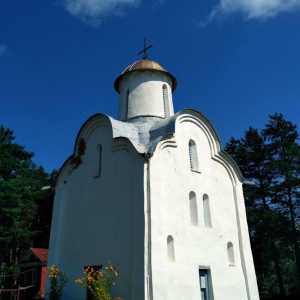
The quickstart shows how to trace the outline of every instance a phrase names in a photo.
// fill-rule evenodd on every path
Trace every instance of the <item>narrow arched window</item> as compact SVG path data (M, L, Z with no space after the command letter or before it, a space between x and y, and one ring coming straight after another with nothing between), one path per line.
M205 227L212 227L211 219L210 208L209 202L209 198L207 194L204 194L203 197L203 205L204 221Z
M166 119L167 113L168 97L167 87L164 83L162 87L163 100L164 116Z
M228 241L227 246L228 262L230 265L234 265L235 263L234 252L233 245L230 241L229 243Z
M198 214L197 203L196 194L194 192L190 192L189 197L190 211L190 215L191 225L196 226L198 226Z
M175 253L174 240L172 236L170 234L167 238L167 247L168 261L170 262L174 262L175 260Z
M101 176L102 166L102 145L98 145L99 150L97 151L99 151L98 154L99 155L98 160L99 158L98 165L98 172L97 176L101 177L99 176Z
M129 90L127 90L126 98L125 109L125 118L128 118L128 112L129 98Z
M191 170L198 171L199 171L198 160L197 147L195 141L191 139L189 142L189 154L190 166Z

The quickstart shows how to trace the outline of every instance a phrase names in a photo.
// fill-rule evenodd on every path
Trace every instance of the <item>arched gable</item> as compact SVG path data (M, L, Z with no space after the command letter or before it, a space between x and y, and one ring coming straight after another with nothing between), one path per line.
M128 147L128 142L133 146L138 153L143 154L152 154L159 149L156 148L160 142L159 151L165 147L177 147L175 135L176 127L185 122L193 123L203 131L208 141L210 150L211 158L224 166L228 173L235 187L237 177L242 183L243 177L238 167L235 162L225 151L221 149L221 141L217 132L212 124L207 117L200 112L193 109L185 109L166 119L149 118L150 122L139 122L140 118L132 122L124 122L116 120L111 117L104 114L96 114L92 116L83 124L78 133L75 142L73 153L65 162L62 167L60 173L65 175L70 173L74 167L74 163L76 169L76 163L80 163L80 155L83 150L85 142L96 128L103 126L111 130L112 138L116 141L118 140L116 149L124 147Z
M174 142L173 136L176 132L176 127L185 122L192 123L196 125L205 135L207 139L210 150L210 154L212 159L223 165L228 173L234 187L237 184L236 179L243 183L243 176L234 160L230 157L228 153L221 148L221 141L219 136L215 128L206 116L200 112L196 110L192 109L184 109L179 112L169 119L167 124L165 126L156 128L156 132L160 131L160 134L164 136L165 140L160 137L160 140L164 140L163 143L164 147L169 146L174 146L176 143L176 137ZM166 142L166 136L169 136L170 143Z
M114 139L114 144L112 150L115 151L125 149L128 151L133 148L134 149L139 148L135 141L138 140L138 131L134 125L125 123L114 119L104 114L96 114L87 119L86 121L81 127L76 137L73 150L73 154L65 161L60 170L58 181L65 180L69 174L81 164L81 158L84 154L84 148L86 143L94 131L98 128L103 126L109 130L113 139Z

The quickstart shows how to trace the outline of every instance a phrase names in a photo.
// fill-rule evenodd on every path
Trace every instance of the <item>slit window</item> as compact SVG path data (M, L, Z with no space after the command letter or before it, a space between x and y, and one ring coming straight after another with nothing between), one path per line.
M99 158L98 165L98 172L97 176L99 177L101 176L102 168L102 145L99 145L98 156L99 154L98 160Z
M125 119L128 118L128 112L129 98L129 90L127 90L126 96L125 111Z
M212 227L211 219L210 208L209 202L209 198L207 194L204 194L203 197L203 205L204 221L205 227Z
M230 242L227 243L227 247L228 261L229 265L235 265L235 261L234 254L233 244Z
M195 141L191 139L189 142L189 156L190 166L191 170L195 171L199 171L198 161L197 148Z
M168 261L170 262L174 262L175 260L175 253L174 240L172 236L170 234L167 238L167 247Z
M164 85L162 87L163 100L164 116L166 119L166 109L168 100L167 87L164 83Z
M194 192L190 192L189 197L190 211L190 215L191 225L196 226L198 226L198 216L197 201L196 194Z

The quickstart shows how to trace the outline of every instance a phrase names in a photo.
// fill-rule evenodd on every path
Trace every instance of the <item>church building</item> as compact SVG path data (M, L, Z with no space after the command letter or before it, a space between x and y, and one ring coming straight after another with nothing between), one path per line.
M177 79L159 64L145 57L126 68L115 81L114 87L119 95L119 116L117 120L107 115L99 113L92 116L83 124L78 133L73 153L62 166L56 188L51 233L48 265L59 265L61 270L67 274L69 280L64 289L64 300L86 300L86 290L73 280L83 277L83 268L87 266L106 266L110 260L120 272L112 293L113 297L118 296L125 300L259 300L255 273L249 238L242 185L244 180L239 168L230 156L222 150L219 136L209 119L196 109L185 109L174 114L172 95L177 85Z

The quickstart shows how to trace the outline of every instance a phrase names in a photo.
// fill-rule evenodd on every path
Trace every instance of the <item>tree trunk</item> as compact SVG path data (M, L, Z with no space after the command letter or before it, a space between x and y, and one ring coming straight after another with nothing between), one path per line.
M278 252L276 248L276 246L273 240L271 242L271 250L274 256L273 259L275 266L276 276L281 298L285 300L286 294L283 281L283 280L279 258Z
M293 203L291 188L288 188L288 203L290 215L290 219L292 232L292 242L293 244L296 261L296 265L298 278L297 283L297 289L299 293L300 291L300 255L298 245L298 240L297 238L298 234L296 226L295 217L295 215Z

